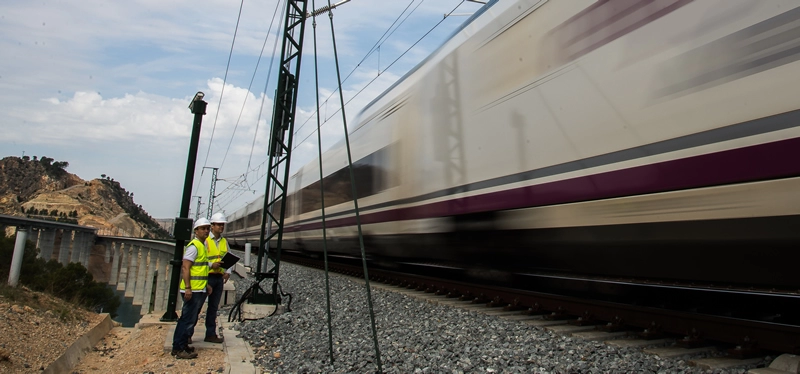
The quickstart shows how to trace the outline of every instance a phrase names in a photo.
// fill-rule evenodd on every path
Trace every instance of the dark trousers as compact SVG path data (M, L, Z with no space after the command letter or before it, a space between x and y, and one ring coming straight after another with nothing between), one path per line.
M216 321L220 302L223 292L224 280L222 275L215 275L209 274L208 283L212 290L211 294L208 298L208 304L205 322L206 330L206 337L213 337L217 336L217 326Z
M196 310L196 317L194 320L193 324L187 329L188 331L187 340L194 335L194 333L195 327L199 319L200 314L207 298L207 292L203 292L199 294L201 298L199 301L199 305Z
M199 312L205 300L206 292L193 292L192 297L188 302L184 300L181 311L181 315L174 330L172 349L175 350L182 350L187 348L188 339L192 336L195 324L197 323Z

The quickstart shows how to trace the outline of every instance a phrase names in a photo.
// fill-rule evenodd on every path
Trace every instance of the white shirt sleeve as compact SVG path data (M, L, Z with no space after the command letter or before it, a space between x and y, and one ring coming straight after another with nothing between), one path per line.
M198 254L197 252L197 248L193 245L188 245L184 251L183 260L187 260L193 262L194 262Z

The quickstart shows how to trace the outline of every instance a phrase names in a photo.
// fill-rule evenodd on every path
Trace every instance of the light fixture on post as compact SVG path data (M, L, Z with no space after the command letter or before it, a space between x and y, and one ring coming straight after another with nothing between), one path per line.
M203 101L204 96L204 92L198 91L195 95L193 99L191 101L188 107L192 112L193 113L195 113L194 106L195 102L202 101Z
M173 259L170 263L173 265L169 289L166 311L160 321L177 321L176 304L180 279L181 266L184 246L186 242L192 239L193 235L192 225L193 220L188 218L191 194L198 149L202 119L206 112L207 103L203 101L204 93L198 90L188 107L194 115L193 125L188 156L182 201L179 216L175 219L174 236L176 240Z

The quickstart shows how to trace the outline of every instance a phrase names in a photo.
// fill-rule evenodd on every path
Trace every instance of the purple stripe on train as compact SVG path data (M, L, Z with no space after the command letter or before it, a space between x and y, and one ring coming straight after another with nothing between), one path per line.
M800 175L800 138L791 139L657 163L581 177L427 204L361 215L361 224L367 224L416 219L441 217L482 212L523 208L577 202L703 187L781 178ZM356 225L355 216L325 221L327 228ZM321 229L322 223L310 223L285 228L290 232Z

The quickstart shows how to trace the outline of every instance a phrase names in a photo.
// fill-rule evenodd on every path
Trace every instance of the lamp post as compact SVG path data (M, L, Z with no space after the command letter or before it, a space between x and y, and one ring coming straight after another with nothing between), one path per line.
M207 102L203 101L204 93L198 91L190 103L189 108L194 115L193 126L187 162L187 166L181 207L179 217L176 217L175 231L174 235L176 240L174 256L171 262L173 266L169 287L169 293L167 303L167 309L165 313L161 318L161 321L177 321L176 305L183 252L183 248L187 240L191 240L192 230L192 221L188 216L191 199L191 193L202 121L202 118L206 113Z

